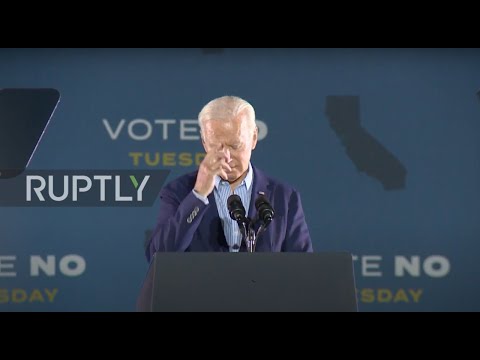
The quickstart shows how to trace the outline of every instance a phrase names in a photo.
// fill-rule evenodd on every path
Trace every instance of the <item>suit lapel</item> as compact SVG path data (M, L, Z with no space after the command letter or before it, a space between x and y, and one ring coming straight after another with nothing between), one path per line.
M252 194L250 202L250 207L248 213L248 217L257 221L256 217L257 213L255 206L255 202L260 192L264 193L264 194L270 202L272 201L271 196L271 185L264 174L259 170L253 166L252 167L254 174L252 188ZM270 247L261 246L270 239L268 228L267 231L263 233L257 241L256 250L261 248L266 249L270 249ZM258 224L254 227L256 232L258 229L259 225ZM246 252L246 246L245 249Z
M263 192L268 199L269 197L269 186L268 181L262 172L253 166L252 167L254 174L252 188L252 196L250 201L250 205L248 213L249 218L253 219L256 214L255 204L255 200L257 199L259 192Z

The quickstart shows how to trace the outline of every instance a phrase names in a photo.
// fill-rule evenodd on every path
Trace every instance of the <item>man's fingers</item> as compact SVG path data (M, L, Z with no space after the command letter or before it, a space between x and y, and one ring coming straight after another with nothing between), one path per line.
M221 150L219 151L218 151L213 154L215 159L220 160L224 159L227 162L229 162L231 159L230 155L228 151Z
M212 174L218 175L225 179L229 178L228 177L227 173L233 171L229 163L231 161L225 153L221 151L214 153L208 153L207 156L202 163L205 167L206 171Z
M232 170L231 167L224 158L213 158L215 159L211 159L208 163L208 168L209 168L213 171L215 171L221 168L225 169L226 171L230 171Z
M220 161L220 167L230 172L232 170L229 164L224 160L224 159Z
M224 169L220 169L220 172L219 170L218 175L222 178L226 180L227 178L228 180L228 176L225 170Z

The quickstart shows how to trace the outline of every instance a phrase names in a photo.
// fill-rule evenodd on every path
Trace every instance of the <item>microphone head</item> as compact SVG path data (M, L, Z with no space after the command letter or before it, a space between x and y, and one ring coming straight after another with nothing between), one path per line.
M264 194L260 194L256 200L255 202L255 206L257 210L259 218L264 222L265 227L273 220L274 216L274 212L273 208Z
M245 209L242 203L240 196L235 194L231 194L227 200L227 206L229 211L230 217L234 220L238 221L242 221L245 219L246 213Z

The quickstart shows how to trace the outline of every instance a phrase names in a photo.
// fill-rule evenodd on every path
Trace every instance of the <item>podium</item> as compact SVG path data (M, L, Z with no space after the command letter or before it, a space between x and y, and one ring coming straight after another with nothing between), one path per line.
M357 311L357 304L352 254L341 252L297 253L219 253L215 252L193 253L166 253L155 253L137 300L137 311L160 312L225 312L229 311L240 312L278 312L282 311L299 312L353 312Z

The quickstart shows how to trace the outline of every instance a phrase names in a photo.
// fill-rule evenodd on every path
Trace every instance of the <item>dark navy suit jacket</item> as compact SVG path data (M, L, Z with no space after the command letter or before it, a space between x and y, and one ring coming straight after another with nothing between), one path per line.
M157 223L146 250L146 257L149 262L155 252L211 251L224 252L229 252L213 192L208 197L209 202L207 206L192 193L195 184L198 170L180 177L167 184L160 192L161 205ZM275 211L274 218L266 230L257 240L256 252L313 252L312 244L304 214L299 193L292 187L269 177L257 168L252 166L254 172L252 194L248 216L253 219L256 215L255 202L259 192L264 192ZM246 251L246 247L243 243L239 251Z

